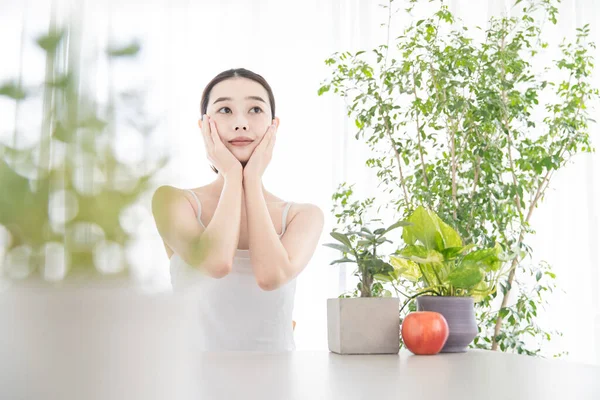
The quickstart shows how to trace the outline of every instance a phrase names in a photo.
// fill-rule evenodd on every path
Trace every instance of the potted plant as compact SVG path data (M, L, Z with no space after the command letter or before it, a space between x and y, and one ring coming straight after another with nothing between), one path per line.
M417 293L409 296L403 307L416 297L417 311L433 311L442 314L448 322L450 334L441 352L464 352L479 332L475 318L474 302L484 298L495 291L499 278L507 273L503 268L507 259L499 245L487 248L475 249L473 245L464 245L458 233L434 212L420 205L407 219L410 224L404 227L402 237L406 245L389 258L394 269L389 278L397 282L405 279L418 284L419 288Z
M383 259L383 255L378 252L378 247L389 241L385 235L399 227L408 225L405 221L399 221L387 227L383 227L373 230L369 229L362 215L370 202L348 204L347 200L353 191L348 189L341 185L342 190L333 195L334 201L343 198L342 203L345 207L344 211L336 216L344 221L349 215L354 218L353 222L340 231L333 230L329 235L338 242L324 244L341 252L343 257L333 261L330 265L345 263L355 264L357 268L353 274L360 279L354 292L350 294L343 294L336 298L327 299L328 337L329 351L340 354L393 354L399 352L399 297L392 297L390 290L385 290L376 277L389 275L395 268Z
M518 249L518 256L511 259L511 273L499 283L499 289L475 305L481 331L473 344L479 348L515 352L520 354L549 356L554 354L543 345L558 335L540 322L539 313L545 307L557 281L551 264L527 262L535 253L529 241L533 230L532 222L539 207L552 191L554 179L564 168L583 154L592 152L591 131L594 103L599 99L598 80L593 80L594 60L589 24L567 31L555 24L560 18L557 0L513 1L514 12L500 16L492 15L487 24L468 24L455 17L445 1L413 1L403 14L413 21L401 32L392 29L393 6L390 0L386 3L388 35L378 46L356 52L340 51L325 60L331 71L318 89L319 96L330 92L345 99L348 113L358 129L350 134L373 149L375 155L366 161L366 167L376 170L379 186L394 197L392 201L378 199L378 204L406 214L425 204L456 229L466 243L499 244L505 249ZM566 39L549 42L546 38L556 36ZM532 286L537 294L531 297Z

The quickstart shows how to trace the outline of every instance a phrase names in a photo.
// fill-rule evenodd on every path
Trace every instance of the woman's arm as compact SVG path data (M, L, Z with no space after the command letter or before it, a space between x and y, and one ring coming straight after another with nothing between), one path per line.
M231 270L233 258L239 239L241 212L242 186L241 172L227 175L220 199L213 217L207 227L203 229L199 223L190 202L186 199L181 190L168 186L163 186L157 189L152 200L153 213L157 228L164 241L187 263L192 266L205 269L210 276L217 278L225 277Z
M214 214L203 235L206 239L206 248L210 257L218 263L224 266L227 274L231 271L234 255L238 245L240 233L242 198L243 193L242 184L242 169L229 173L226 177L219 201Z
M243 183L248 223L248 232L251 261L256 280L261 289L269 291L277 289L298 275L306 266L312 257L318 243L324 224L324 214L317 206L312 205L304 206L302 210L297 213L289 224L283 237L280 239L273 225L263 194L261 181L244 179Z
M309 262L313 255L323 229L324 221L324 214L317 206L311 205L303 206L291 220L283 237L279 238L272 223L266 204L262 188L262 176L271 159L279 120L275 118L267 129L260 143L253 152L243 171L243 184L248 224L249 245L251 252L251 262L258 285L264 290L275 290L289 281L299 274Z

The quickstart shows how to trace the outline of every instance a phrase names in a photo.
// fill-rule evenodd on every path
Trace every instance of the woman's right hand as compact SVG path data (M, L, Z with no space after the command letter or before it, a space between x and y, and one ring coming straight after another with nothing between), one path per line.
M212 164L223 176L225 178L231 173L242 173L243 169L241 164L238 160L224 144L219 136L216 124L210 117L205 114L203 116L201 129L205 144L207 158Z

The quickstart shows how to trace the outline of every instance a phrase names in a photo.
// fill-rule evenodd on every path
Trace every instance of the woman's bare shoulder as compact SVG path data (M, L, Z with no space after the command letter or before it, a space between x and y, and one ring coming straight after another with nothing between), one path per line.
M209 184L200 187L192 188L185 190L189 195L189 191L194 192L201 200L203 199L210 200L219 199L220 195L220 191L215 189L213 185Z
M199 198L205 197L209 197L212 195L209 189L208 185L195 188L188 188L190 189L180 188L169 185L164 185L156 188L155 194L172 197L172 196L176 196L180 197L183 196L188 199L193 200L193 194L189 192L194 192Z
M180 199L187 194L184 189L178 188L174 186L168 185L162 185L155 190L153 197L155 200L170 201L176 199Z
M172 212L174 210L178 210L182 207L187 208L188 203L187 199L190 194L179 188L169 185L162 185L155 190L152 199L152 208L156 218L157 213L163 214Z
M302 202L290 201L285 203L291 203L291 208L295 208L304 210L309 209L313 209L317 208L320 209L320 207L315 204L306 202Z
M169 185L164 185L157 188L153 196L152 202L154 211L159 210L163 210L166 208L173 210L180 210L175 213L178 214L185 209L197 213L197 202L190 190L195 193L201 203L205 203L209 198L208 194L204 187L189 189L184 189Z
M307 203L291 202L292 203L289 210L289 215L288 219L291 221L295 216L301 213L307 213L315 216L316 217L323 217L323 212L320 207L315 204L311 203Z
M174 254L174 248L177 248L178 242L181 250L182 243L186 243L189 239L199 234L200 227L196 221L196 205L193 199L193 195L186 190L169 185L164 185L157 188L154 193L152 200L152 211L158 231L160 235L169 258Z

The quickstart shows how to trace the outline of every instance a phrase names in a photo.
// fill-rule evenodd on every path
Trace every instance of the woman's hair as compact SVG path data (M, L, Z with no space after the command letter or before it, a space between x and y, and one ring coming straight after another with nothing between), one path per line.
M216 84L227 79L239 77L250 79L258 83L264 87L268 94L272 116L271 120L275 118L275 102L272 90L270 86L262 76L253 72L243 68L237 68L235 69L231 69L221 72L210 81L205 88L202 94L201 105L201 116L203 116L207 111L210 93ZM218 171L212 164L211 167L216 174Z

